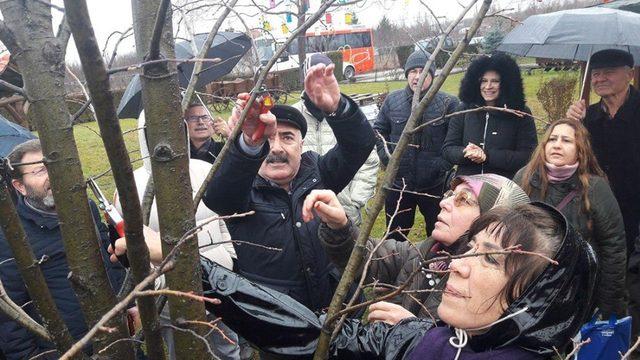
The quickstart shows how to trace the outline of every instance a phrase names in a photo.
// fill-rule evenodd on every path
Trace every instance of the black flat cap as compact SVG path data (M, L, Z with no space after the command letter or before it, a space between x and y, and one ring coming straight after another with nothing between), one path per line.
M276 117L278 123L286 123L291 125L297 128L301 131L302 138L304 138L306 134L307 130L307 124L306 120L302 114L299 110L291 106L287 105L276 105L270 110Z
M597 52L592 55L590 61L590 65L591 69L609 68L625 66L634 67L634 60L632 55L628 52L623 50L615 49L605 49Z

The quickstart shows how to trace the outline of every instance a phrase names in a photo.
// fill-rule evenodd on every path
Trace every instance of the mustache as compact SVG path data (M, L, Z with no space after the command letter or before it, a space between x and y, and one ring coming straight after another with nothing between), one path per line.
M273 163L287 163L289 162L287 157L285 155L277 154L272 154L270 153L265 160L268 164Z

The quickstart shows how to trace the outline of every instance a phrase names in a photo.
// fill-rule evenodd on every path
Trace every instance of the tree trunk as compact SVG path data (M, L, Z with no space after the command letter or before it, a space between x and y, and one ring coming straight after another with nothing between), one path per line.
M306 45L307 41L305 31L299 35L297 40L298 48L299 70L299 78L301 87L304 88L304 80L305 76L304 69L303 65L306 59ZM306 10L304 4L305 0L299 0L298 3L297 26L299 28L303 25L306 19Z
M45 1L2 1L0 5L4 21L0 29L0 37L11 52L21 70L31 107L29 113L31 122L39 133L48 170L50 182L56 202L56 208L60 221L60 227L70 271L69 278L81 304L82 310L89 327L96 323L102 315L115 305L116 299L111 287L100 255L98 234L91 213L82 171L69 114L64 100L65 90L64 86L65 70L64 56L66 45L53 35L51 8ZM108 323L115 331L101 333L95 340L94 349L99 350L119 339L128 337L128 330L124 315ZM112 358L127 359L133 358L133 348L130 342L120 342L109 348L107 355Z
M150 272L150 263L149 252L144 239L142 212L130 160L115 109L113 94L110 89L110 83L106 67L96 40L85 1L76 1L65 0L66 15L81 59L83 70L95 109L94 112L98 121L102 138L113 173L120 200L122 205L127 243L127 251L134 281L139 284ZM160 334L157 311L153 297L140 297L137 302L143 326L148 357L153 360L165 358L164 343Z
M11 249L21 276L24 280L25 286L41 317L43 323L56 347L62 353L69 349L73 343L73 339L70 334L66 325L62 319L47 285L43 274L35 257L22 227L20 219L13 204L9 191L0 173L0 226ZM82 355L74 357L80 359Z
M175 63L158 63L145 66L141 77L149 148L158 212L163 253L167 254L184 233L195 226L195 217L189 171L189 151L186 139L176 67ZM202 293L201 273L197 241L192 241L181 247L175 262L175 268L166 275L168 287L173 290ZM161 0L132 0L136 47L139 58L144 59L153 47L151 41L156 21L154 16L149 16L158 12ZM169 304L172 322L177 325L180 319L205 321L204 303L194 302L183 297L170 297ZM198 359L207 358L208 353L202 341L190 334L183 332L174 332L177 359ZM172 31L171 13L169 9L166 15L160 38L160 51L163 58L174 58L174 41ZM203 331L202 327L193 330Z

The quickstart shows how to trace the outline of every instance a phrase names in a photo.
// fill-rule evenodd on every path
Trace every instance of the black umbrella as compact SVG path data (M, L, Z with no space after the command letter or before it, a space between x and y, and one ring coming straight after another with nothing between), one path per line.
M11 122L0 115L0 157L5 157L12 151L15 146L28 140L37 138L27 129L23 128L23 127Z
M567 10L531 16L505 36L497 50L519 56L523 56L587 61L593 53L599 50L612 48L625 50L631 53L634 57L636 64L640 64L640 14L619 10L595 7L590 8Z
M214 63L204 62L195 89L199 89L231 72L238 62L251 47L251 39L245 33L225 32L219 32L215 37L211 47L210 47L204 58L217 58L221 61ZM117 110L119 118L137 118L142 110L141 82L139 76L135 74L124 93ZM184 62L178 64L178 74L180 87L186 87L191 77L195 63ZM195 57L190 41L181 41L176 43L175 49L176 59L190 59ZM201 48L208 34L199 34L195 36L196 47Z

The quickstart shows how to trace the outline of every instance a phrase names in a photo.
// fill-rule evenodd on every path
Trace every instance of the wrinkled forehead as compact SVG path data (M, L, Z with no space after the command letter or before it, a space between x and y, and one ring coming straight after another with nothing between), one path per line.
M205 106L197 105L188 108L185 113L185 117L196 115L197 116L203 115L207 115L208 113L204 107Z
M293 134L296 138L301 140L302 139L301 130L296 127L286 122L278 121L277 124L277 131L278 135Z

